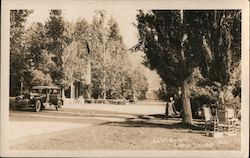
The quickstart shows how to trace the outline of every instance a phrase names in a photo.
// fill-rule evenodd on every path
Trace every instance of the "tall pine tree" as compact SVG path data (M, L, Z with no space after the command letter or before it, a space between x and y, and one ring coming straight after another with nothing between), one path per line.
M49 14L50 14L49 19L45 24L45 28L47 40L47 45L46 47L49 54L50 54L55 65L51 70L50 75L55 85L61 85L63 78L64 80L65 75L63 71L63 63L62 59L63 51L67 45L67 39L64 35L65 31L65 23L62 16L62 11L60 10L51 10Z

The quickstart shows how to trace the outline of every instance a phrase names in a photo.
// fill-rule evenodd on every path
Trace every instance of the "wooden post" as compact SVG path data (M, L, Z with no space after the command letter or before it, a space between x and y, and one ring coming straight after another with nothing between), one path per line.
M24 94L23 93L23 82L24 80L23 75L20 80L20 89L21 87L20 91L20 95Z
M74 94L75 92L74 87L74 83L72 81L70 88L70 98L75 98Z

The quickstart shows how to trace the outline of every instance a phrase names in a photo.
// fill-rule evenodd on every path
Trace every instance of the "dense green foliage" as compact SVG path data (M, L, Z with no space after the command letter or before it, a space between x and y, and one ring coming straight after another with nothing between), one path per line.
M27 62L27 58L28 53L25 46L24 36L25 32L25 23L27 19L27 16L33 12L30 10L11 10L10 13L10 94L12 95L16 95L20 93L20 88L19 90L21 77L22 76L27 73L25 71L28 67Z
M240 32L241 28L241 12L238 10L206 10L202 11L184 10L153 10L146 12L140 10L137 16L139 34L140 36L139 43L136 48L144 51L146 55L146 64L156 70L168 87L181 87L184 115L183 123L192 124L192 119L190 101L190 96L193 103L198 100L199 104L208 103L212 103L218 95L215 94L219 87L224 91L226 104L230 104L232 100L240 96L240 78L241 36ZM198 67L197 75L201 77L194 81L194 74ZM162 91L167 90L163 88Z
M24 76L24 88L29 89L35 85L56 85L66 89L75 81L81 82L84 88L84 97L105 98L128 98L132 96L139 98L145 98L145 94L147 90L147 81L141 68L140 63L136 64L132 63L129 59L130 54L125 46L123 39L120 33L118 24L115 19L111 17L107 22L106 11L97 11L90 24L84 19L79 19L75 22L69 22L63 19L63 15L61 10L51 10L48 18L44 25L41 23L33 23L25 30L25 21L27 17L31 12L22 10L18 11L11 11L11 54L11 95L17 95L20 90L20 77Z

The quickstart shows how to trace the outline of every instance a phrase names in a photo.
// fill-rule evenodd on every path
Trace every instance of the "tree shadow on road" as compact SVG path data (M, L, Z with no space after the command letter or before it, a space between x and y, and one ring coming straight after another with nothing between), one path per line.
M129 127L136 128L144 127L145 128L155 128L174 129L183 129L199 131L204 131L204 124L197 122L192 125L183 124L179 118L166 119L164 118L155 118L147 119L149 118L144 119L141 117L136 118L138 119L127 119L126 121L122 122L110 122L109 124L113 126Z

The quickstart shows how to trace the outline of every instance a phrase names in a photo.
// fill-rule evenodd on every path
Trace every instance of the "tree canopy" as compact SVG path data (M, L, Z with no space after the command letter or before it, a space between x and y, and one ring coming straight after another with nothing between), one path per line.
M87 22L83 17L74 22L65 21L61 10L50 10L48 19L44 23L35 22L25 29L25 20L31 12L20 10L11 12L11 25L13 32L11 29L11 60L14 64L11 64L12 76L24 76L24 88L29 89L35 85L56 85L67 90L75 80L83 84L84 92L89 94L83 97L106 98L127 98L132 95L139 98L145 98L145 94L147 90L147 81L141 69L140 73L137 69L140 64L132 64L129 58L129 52L126 47L122 38L117 21L112 16L109 20L105 11L97 10L91 22ZM14 90L20 90L20 80L12 77L11 95L17 95ZM18 54L13 50L18 46ZM14 37L21 34L23 38ZM13 16L23 18L15 18Z
M34 11L30 10L10 10L10 94L17 95L20 91L19 86L20 88L20 80L22 80L21 76L23 76L28 66L26 62L28 52L27 51L25 45L24 35L25 33L25 23L27 19L27 17Z
M138 22L137 26L139 33L139 43L135 48L142 50L146 55L146 64L156 70L166 84L177 87L181 87L183 104L184 116L183 122L185 123L192 124L192 120L189 85L195 68L199 68L203 76L210 82L216 81L223 85L228 85L233 73L233 69L232 65L239 65L240 59L240 52L241 39L240 41L241 13L239 10L205 10L201 11L187 10L151 10L147 12L139 10L137 17Z

